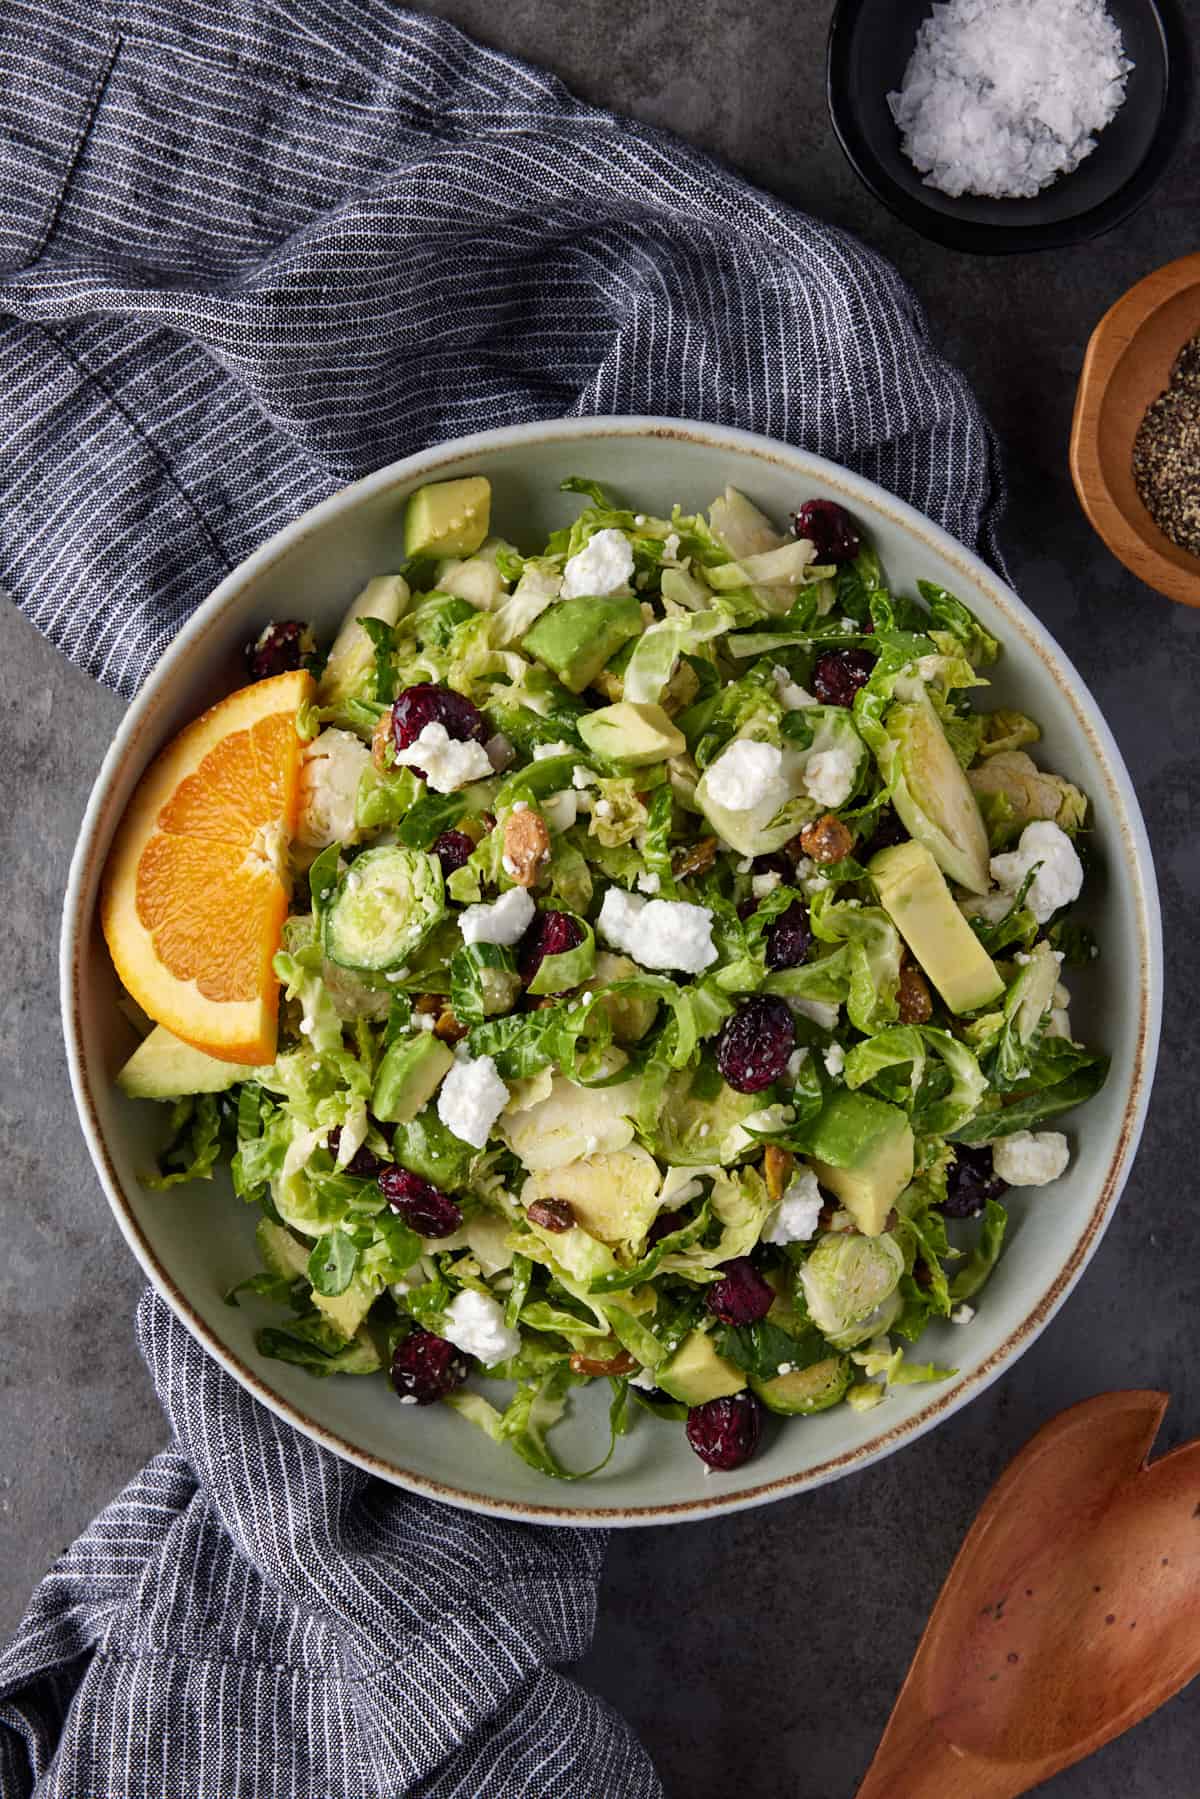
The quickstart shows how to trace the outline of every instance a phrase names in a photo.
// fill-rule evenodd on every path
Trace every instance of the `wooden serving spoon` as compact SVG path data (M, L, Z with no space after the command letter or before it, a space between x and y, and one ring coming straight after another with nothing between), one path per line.
M1129 1391L1104 1394L1061 1413L1037 1433L993 1488L951 1568L858 1799L1014 1799L1097 1749L1161 1706L1200 1671L1200 1439L1146 1465L1169 1398L1161 1392Z

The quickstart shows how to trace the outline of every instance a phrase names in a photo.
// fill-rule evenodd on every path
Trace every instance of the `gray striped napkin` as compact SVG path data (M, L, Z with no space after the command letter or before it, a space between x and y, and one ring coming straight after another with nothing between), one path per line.
M84 668L131 695L191 610L259 541L350 478L434 441L494 424L573 414L646 411L729 423L801 444L864 472L989 554L1002 499L994 443L965 383L932 349L917 301L890 267L850 238L799 215L668 136L577 104L554 79L381 0L127 0L8 0L0 33L0 579L37 626ZM661 1791L643 1752L615 1714L556 1670L582 1653L591 1631L603 1537L512 1526L447 1510L373 1482L292 1433L235 1386L149 1296L138 1322L173 1440L49 1573L0 1661L0 1793L80 1799L647 1799Z

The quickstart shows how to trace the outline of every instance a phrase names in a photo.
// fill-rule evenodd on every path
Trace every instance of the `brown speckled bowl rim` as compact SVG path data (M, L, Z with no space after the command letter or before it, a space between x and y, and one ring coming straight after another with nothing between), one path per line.
M916 1438L977 1396L1034 1340L1062 1305L1097 1247L1122 1190L1143 1125L1157 1051L1161 1006L1161 929L1151 850L1134 791L1112 736L1073 666L1016 595L980 560L918 512L874 484L808 452L737 429L654 417L612 416L557 420L503 428L456 439L390 465L332 495L268 541L225 579L173 640L133 704L108 750L89 799L67 885L60 950L62 1020L72 1087L85 1139L119 1228L151 1283L192 1335L243 1387L279 1417L340 1457L393 1484L463 1508L519 1521L570 1526L613 1527L693 1521L788 1497L859 1470ZM93 940L94 897L115 819L105 820L116 772L131 755L145 764L164 736L161 721L177 670L283 553L334 517L383 492L408 489L462 459L535 443L577 443L621 436L691 442L786 467L801 481L844 495L851 505L864 498L897 527L924 542L986 592L1008 625L1044 663L1104 771L1109 812L1119 831L1136 900L1139 1009L1133 1072L1113 1156L1086 1224L1053 1282L1017 1327L979 1367L932 1395L920 1412L809 1468L731 1493L637 1507L509 1501L439 1481L358 1447L278 1395L256 1368L231 1351L196 1312L154 1250L135 1217L104 1138L84 1054L80 991Z

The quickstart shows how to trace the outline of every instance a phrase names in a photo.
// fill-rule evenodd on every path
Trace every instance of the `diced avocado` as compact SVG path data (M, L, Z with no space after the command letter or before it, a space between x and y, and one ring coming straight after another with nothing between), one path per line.
M884 722L886 742L876 751L881 772L892 793L895 809L911 837L926 845L945 875L973 893L985 893L990 885L988 833L975 795L926 693L917 698L891 705Z
M375 651L371 639L359 622L364 618L377 619L388 625L395 625L408 607L410 592L407 582L399 574L372 579L348 608L329 654L317 691L318 704L328 707L357 693L366 675L373 666Z
M443 879L438 861L429 854L396 845L385 845L362 853L342 877L324 915L324 953L330 960L342 966L373 972L397 968L413 955L444 915Z
M742 1371L718 1354L709 1335L700 1331L693 1331L668 1360L656 1369L654 1378L660 1389L681 1402L690 1406L703 1404L713 1399L742 1391L748 1383Z
M371 1103L371 1112L384 1123L409 1124L427 1104L454 1063L453 1051L444 1043L430 1033L421 1033L413 1037L398 1039L391 1044L380 1062L375 1078Z
M615 983L641 977L643 972L630 958L600 949L596 955L592 984L603 995L598 1004L610 1020L615 1041L626 1044L639 1041L652 1026L658 1011L658 1001L650 996L604 991Z
M636 767L651 765L686 751L686 741L662 708L655 703L622 701L584 715L579 722L579 731L584 743L599 756L615 761L622 761Z
M269 1271L285 1279L308 1278L309 1251L288 1230L268 1219L261 1219L256 1230L256 1240L261 1258ZM379 1292L379 1286L354 1279L341 1295L324 1296L314 1289L311 1295L314 1305L348 1342L359 1330ZM369 1372L380 1363L376 1352L374 1361L353 1372ZM364 1351L372 1347L364 1342Z
M811 1163L821 1184L835 1194L866 1236L879 1236L894 1204L914 1176L914 1138L906 1116L899 1108L861 1092L837 1091L826 1103L813 1131Z
M809 1367L778 1375L768 1381L752 1377L749 1385L770 1411L783 1415L809 1415L829 1409L841 1401L850 1383L852 1368L848 1357L834 1357L819 1362Z
M524 653L551 669L572 693L579 693L591 683L622 644L641 633L644 624L639 601L632 595L610 595L596 598L582 597L556 602L540 615L523 638Z
M221 1092L244 1080L262 1078L262 1067L238 1064L213 1057L180 1040L161 1026L156 1026L133 1053L117 1075L117 1084L129 1097L159 1100L172 1099L192 1094Z
M868 866L881 903L926 974L953 1013L970 1012L997 999L1004 991L1003 981L992 960L956 904L945 879L928 847L912 840L880 851Z
M475 476L456 480L428 484L418 489L408 500L405 515L405 557L466 557L478 550L488 535L490 516L491 490L487 477Z
M453 1135L441 1121L435 1109L428 1105L415 1119L397 1126L391 1146L393 1160L411 1172L418 1174L443 1190L453 1190L465 1181L476 1152L467 1144Z

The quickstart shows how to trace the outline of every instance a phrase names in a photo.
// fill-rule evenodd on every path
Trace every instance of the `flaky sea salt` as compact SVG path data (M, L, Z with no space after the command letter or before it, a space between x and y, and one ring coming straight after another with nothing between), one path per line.
M1126 75L1133 66L1124 53L1120 32L1101 0L947 0L922 25L899 92L888 94L889 105L901 133L904 153L932 187L954 198L966 193L997 198L1030 197L1079 165L1095 147L1095 135L1112 120L1124 99Z

